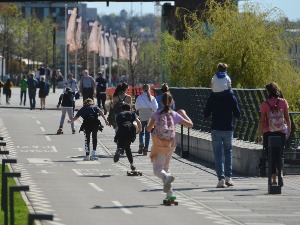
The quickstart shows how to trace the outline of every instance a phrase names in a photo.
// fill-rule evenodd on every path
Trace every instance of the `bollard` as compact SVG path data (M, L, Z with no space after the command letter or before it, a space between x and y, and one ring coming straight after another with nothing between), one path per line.
M0 151L0 154L2 155L5 154L3 155L8 155L9 153L9 151Z
M185 152L183 145L183 125L181 125L181 157L184 158L188 158L189 156L189 138L190 134L189 136L190 129L188 127L188 141L187 145L188 145L187 149Z
M14 225L14 192L29 191L29 186L10 186L10 214L10 225Z
M0 140L0 146L6 146L6 142L1 142Z
M1 197L1 208L3 211L3 205L4 203L3 204L4 188L4 181L3 179L5 171L5 167L6 163L17 163L17 160L15 159L2 159L2 190L1 194L2 192Z
M2 137L0 137L0 141L3 141L5 139Z
M272 185L272 178L271 180L272 172L272 152L278 151L282 151L282 141L281 137L277 136L269 136L268 141L268 194L281 194L281 186L277 185ZM278 171L278 180L280 176L281 178L281 171Z
M7 200L7 181L8 177L21 177L21 173L13 173L5 172L4 174L3 172L2 185L2 200L2 211L4 211L4 225L8 225L8 217Z
M47 214L29 214L28 217L28 225L33 225L34 220L48 220L53 221L53 215Z

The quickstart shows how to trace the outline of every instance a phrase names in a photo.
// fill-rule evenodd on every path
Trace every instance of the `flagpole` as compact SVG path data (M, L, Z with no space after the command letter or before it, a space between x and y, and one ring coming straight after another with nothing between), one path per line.
M67 58L67 14L68 16L67 11L67 4L65 4L65 62L64 75L65 82L67 79L67 65L68 67Z
M104 42L103 40L104 46L104 54L103 59L104 63L103 61L104 67L104 76L106 79L106 66L105 68L106 64L106 54L105 56L106 52L105 50L106 46L105 44L106 40L105 42L106 35L106 31L105 30L106 30L106 26L104 26L104 39L103 38Z
M119 68L120 70L119 65L119 50L120 52L119 46L119 42L118 37L119 39L118 35L119 37L118 32L117 30L116 34L116 38L117 42L116 40L117 46L117 77L121 76L120 75L120 71Z
M109 39L110 51L111 53L109 59L109 83L111 87L111 80L112 76L111 71L112 73L112 67L111 69L112 65L112 43L111 38L112 40L112 34L111 29L110 27Z

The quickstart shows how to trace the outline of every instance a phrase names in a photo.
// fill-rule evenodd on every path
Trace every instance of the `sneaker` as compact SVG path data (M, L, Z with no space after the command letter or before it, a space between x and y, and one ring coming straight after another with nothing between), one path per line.
M145 148L143 151L143 156L147 156L147 150Z
M232 179L229 177L225 177L225 185L230 186L234 186Z
M225 181L226 180L223 179L219 180L217 186L215 187L220 188L225 188L226 186L225 185Z
M75 134L76 132L76 130L72 130L72 134Z
M120 154L122 149L120 149L120 148L116 150L114 157L114 161L115 163L119 161Z
M83 159L83 161L90 161L90 156L85 156Z
M163 190L165 193L169 192L171 187L171 184L174 180L175 179L174 176L170 175L166 176L165 177L163 183L164 183Z
M167 193L166 197L169 198L173 197L174 195L174 193L172 189L170 189Z
M280 177L278 179L278 184L281 188L284 184L283 183L283 179L284 178Z
M136 169L136 167L132 165L130 166L132 167L130 167L132 171L135 171Z
M93 150L92 152L92 156L93 158L97 158L96 151Z
M138 154L143 154L144 144L142 143L138 145L140 146L139 147Z

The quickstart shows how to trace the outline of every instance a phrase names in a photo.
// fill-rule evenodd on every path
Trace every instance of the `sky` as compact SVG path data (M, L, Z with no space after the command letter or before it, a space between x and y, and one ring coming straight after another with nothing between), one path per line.
M93 8L97 8L98 14L109 14L114 13L118 15L123 8L130 13L131 9L132 9L134 15L138 14L138 15L150 13L154 13L154 2L143 2L141 5L141 2L129 3L131 2L110 2L108 7L106 6L106 2L86 2L89 7ZM291 20L295 20L300 19L300 0L247 0L250 2L256 2L260 3L263 8L270 9L276 7L282 10L287 17ZM165 1L170 3L174 6L174 1ZM244 2L242 1L239 3L241 4ZM161 2L162 4L166 2Z

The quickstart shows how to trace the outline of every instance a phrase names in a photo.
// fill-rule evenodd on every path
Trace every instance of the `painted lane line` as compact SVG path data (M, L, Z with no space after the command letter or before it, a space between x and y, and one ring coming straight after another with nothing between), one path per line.
M52 141L51 140L49 136L45 136L45 137L48 141Z
M42 127L40 127L41 131L45 132L45 129Z
M83 176L82 172L81 174L77 169L72 169L74 173L75 172L77 175L82 176Z
M93 183L89 183L89 185L90 185L95 189L100 192L101 192L104 190L102 189L95 184Z
M52 151L54 152L58 152L55 146L51 146Z
M37 124L41 124L40 121L37 120L36 122Z
M41 173L46 174L49 172L45 170L41 170Z
M121 209L125 214L132 214L132 212L122 205L120 202L116 201L112 201L114 205Z

